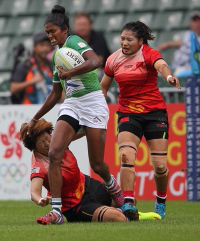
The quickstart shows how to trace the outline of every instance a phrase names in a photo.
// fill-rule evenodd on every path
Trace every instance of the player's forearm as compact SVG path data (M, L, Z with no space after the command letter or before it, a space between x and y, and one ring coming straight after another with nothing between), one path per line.
M22 91L27 88L30 84L30 83L26 81L24 82L12 82L10 88L11 93L14 94Z
M107 95L107 93L111 85L113 78L108 76L105 74L104 75L100 83L101 87L102 87L102 91L104 95L105 98Z
M167 80L168 75L172 75L172 71L171 70L166 64L162 64L159 69L159 71L161 74L163 78Z
M17 82L12 82L11 85L10 89L11 93L15 94L16 93L20 92L27 88L28 86L33 85L38 82L38 77L36 76L34 77L29 81Z
M102 87L102 91L104 95L105 99L106 98L108 90Z
M42 197L39 193L33 192L31 192L31 200L37 204L38 206L39 204L38 205L39 201Z
M168 47L180 47L182 44L182 40L178 41L169 41L168 43Z
M34 119L38 120L39 119L42 117L53 108L60 99L62 94L62 92L60 93L56 93L56 91L52 91L48 96L44 104L43 105L33 118Z
M159 45L158 47L158 51L162 51L168 48L175 47L180 47L182 45L182 41L181 40L179 41L171 41L165 42Z

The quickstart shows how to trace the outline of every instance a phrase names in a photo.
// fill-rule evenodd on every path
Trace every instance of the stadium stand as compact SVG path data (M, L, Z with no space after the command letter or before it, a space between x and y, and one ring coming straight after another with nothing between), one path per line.
M106 40L108 44L109 50L110 48L111 53L115 52L116 50L120 48L120 36L118 32L116 33L106 33L105 36Z
M115 12L115 8L118 1L119 0L89 0L86 10L90 13L103 13L108 12L106 13L111 13Z
M59 2L59 0L33 0L35 1L31 1L30 6L28 9L28 14L31 15L32 15L49 14L54 5L58 4Z
M7 21L8 20L4 17L0 17L0 35L4 35L5 28Z
M45 16L38 16L37 18L36 16L36 21L35 26L33 30L33 32L35 32L39 31L44 30L44 22L46 18Z
M3 51L8 48L9 45L11 41L11 38L8 36L3 36L5 37L0 37L0 51Z
M146 0L125 0L123 1L118 1L118 5L117 3L115 10L118 12L122 12L127 13L141 11L141 12L144 11L145 7Z
M65 7L66 11L66 13L71 14L69 15L79 12L86 11L86 8L87 0L61 0L60 3L60 5Z
M185 12L185 17L182 24L181 28L185 29L189 29L190 27L190 12Z
M31 34L33 33L33 29L35 22L35 18L33 17L12 17L10 18L9 18L8 22L5 28L5 34L8 35L16 35Z
M3 0L1 6L0 11L0 15L6 16L17 15L24 14L27 10L29 2L29 0L15 0L11 1Z
M161 10L159 11L168 10L173 10L174 1L176 0L170 0L166 1L166 0L157 1L155 5L155 1L153 0L149 0L146 5L145 9L149 11L157 11Z
M94 29L106 32L117 31L119 32L123 26L124 22L124 15L122 14L107 14L105 15L101 15L97 16L95 21L94 24Z
M26 48L32 49L32 34L37 31L44 29L44 20L56 3L65 6L66 12L70 18L71 28L73 31L73 23L74 15L80 11L88 11L92 16L94 28L103 32L108 43L109 49L113 52L120 48L120 33L121 29L126 22L139 20L145 23L153 29L156 39L150 42L151 47L156 48L159 44L168 40L177 40L181 39L185 31L189 29L190 16L190 12L195 9L200 9L200 0L138 0L8 0L0 0L0 48L1 52L0 73L0 104L10 102L5 100L9 95L9 80L13 62L12 55L12 48L17 44L21 42L25 44ZM162 91L163 95L167 102L184 102L184 90L181 94L173 93L175 89L169 86L169 84L159 76L158 84ZM173 57L176 50L176 47L162 53L168 64L172 64ZM109 102L116 102L118 90L116 83L113 83L110 93ZM183 79L180 85L186 86ZM101 71L99 75L101 77L103 73Z
M181 23L183 18L183 13L180 11L176 11L178 12L166 12L162 13L162 12L157 13L154 20L152 24L152 29L155 30L162 30L179 29L181 27Z
M153 14L153 12L149 12L147 13L141 13L129 14L126 16L125 23L128 22L134 21L138 21L138 20L144 23L149 26L153 25L152 24Z

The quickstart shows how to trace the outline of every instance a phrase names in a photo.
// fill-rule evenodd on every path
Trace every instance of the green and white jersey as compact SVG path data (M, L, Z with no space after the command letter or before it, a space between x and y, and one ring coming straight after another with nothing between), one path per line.
M82 75L72 77L71 79L67 80L62 80L58 77L58 73L55 66L56 65L55 60L55 55L56 51L55 50L53 57L53 82L60 82L66 95L66 98L75 97L80 97L85 95L94 91L101 90L101 87L98 78L98 71L97 69ZM72 35L67 38L67 39L63 47L68 47L73 49L79 52L80 55L83 55L83 53L89 50L91 50L90 46L82 39L78 36L76 35Z

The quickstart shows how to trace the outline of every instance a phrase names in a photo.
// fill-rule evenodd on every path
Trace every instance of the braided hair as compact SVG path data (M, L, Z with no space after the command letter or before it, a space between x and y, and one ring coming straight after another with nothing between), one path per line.
M68 30L69 30L69 20L68 16L65 15L65 8L59 5L56 5L52 8L51 13L46 19L45 22L44 26L45 25L50 22L51 22L55 25L59 26L62 29L60 30L65 30L67 26Z
M124 27L122 29L121 33L125 30L130 30L135 33L136 33L136 37L139 39L143 39L143 43L147 45L149 45L148 42L148 40L154 40L155 38L152 34L152 30L146 25L143 23L139 21L135 21L137 22L132 22L126 23Z

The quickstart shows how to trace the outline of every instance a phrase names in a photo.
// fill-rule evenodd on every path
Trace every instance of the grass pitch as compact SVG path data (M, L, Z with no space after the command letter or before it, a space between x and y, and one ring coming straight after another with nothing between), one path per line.
M50 211L50 207L41 208L30 201L0 201L0 241L19 241L24 240L28 241L55 240L59 241L64 240L69 241L78 241L103 240L113 241L117 240L122 241L152 241L158 240L165 241L175 241L173 240L182 241L200 241L200 203L194 203L183 201L167 201L167 215L165 219L160 221L142 221L123 223L78 223L72 224L65 222L65 225L51 225L45 226L37 224L35 220L38 217L44 215ZM153 211L154 203L153 201L138 201L138 209L143 212Z

